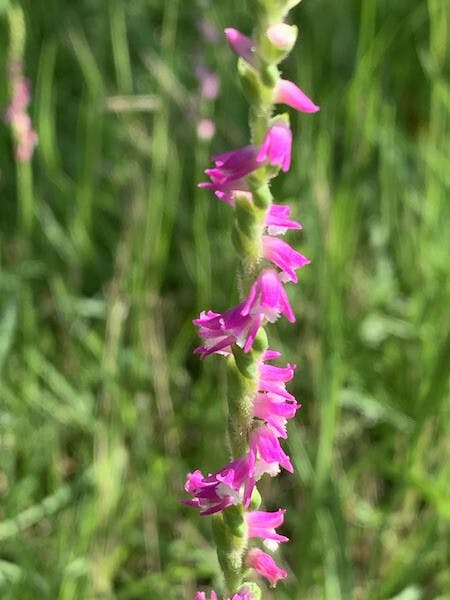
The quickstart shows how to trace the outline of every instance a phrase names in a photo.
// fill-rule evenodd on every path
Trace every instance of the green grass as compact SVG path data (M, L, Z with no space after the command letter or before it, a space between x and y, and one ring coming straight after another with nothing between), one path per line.
M0 125L0 597L5 600L97 598L191 600L197 587L220 586L208 521L179 503L187 470L211 471L223 465L226 453L223 436L225 372L216 356L202 363L192 355L197 336L190 321L204 308L224 309L236 300L235 263L230 237L231 215L227 206L196 186L212 152L248 143L247 109L237 81L234 61L222 37L216 46L201 40L195 22L204 14L221 30L228 25L250 31L253 23L243 6L219 1L206 9L195 1L117 0L21 0L27 24L26 72L33 84L32 118L41 138L32 166L15 164L8 126ZM318 116L293 116L296 138L292 170L276 182L277 199L294 201L294 213L305 225L298 245L313 260L290 295L299 318L294 328L280 323L270 329L274 346L299 367L293 389L303 406L291 428L288 445L297 472L263 483L266 508L287 507L285 533L292 539L282 550L289 576L268 598L310 600L442 600L450 597L450 528L449 279L450 17L446 0L410 0L331 3L320 0L305 0L291 14L300 29L300 42L283 68L322 106ZM220 73L222 92L214 105L199 104L194 65L197 56ZM0 2L0 73L6 73L9 1ZM214 117L218 131L210 146L195 136L197 114ZM6 76L0 79L0 106L8 104Z

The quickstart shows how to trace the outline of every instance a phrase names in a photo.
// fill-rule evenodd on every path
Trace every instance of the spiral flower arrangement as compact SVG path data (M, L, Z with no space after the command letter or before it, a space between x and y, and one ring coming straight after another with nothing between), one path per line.
M272 363L282 355L269 347L265 327L283 315L291 324L296 319L284 287L289 282L297 283L297 270L310 262L281 238L289 230L300 230L302 225L290 218L290 206L274 203L269 182L281 171L288 172L291 160L292 136L288 113L275 114L275 106L283 104L305 113L316 113L320 108L294 83L282 78L278 66L293 48L297 37L297 28L284 22L287 14L301 0L251 0L249 6L257 22L252 38L230 27L224 30L229 46L238 57L238 71L250 108L251 143L241 148L227 151L212 157L214 167L206 170L209 181L200 184L233 209L235 216L232 238L239 258L240 303L219 313L211 310L202 312L195 321L202 344L194 351L203 359L212 354L221 354L228 363L228 434L232 456L230 462L217 471L206 476L199 470L188 474L185 489L190 496L184 503L198 509L201 516L213 515L213 531L228 600L258 600L261 596L261 587L247 578L253 569L273 586L288 575L276 562L272 555L288 538L276 531L283 524L285 509L270 512L259 510L262 500L257 487L259 480L266 475L275 476L283 469L293 473L293 467L279 440L287 439L286 420L293 418L300 406L285 385L294 378L295 365L278 366ZM206 600L205 592L198 591L195 600ZM267 553L253 542L261 539ZM211 590L211 600L217 600L217 594Z

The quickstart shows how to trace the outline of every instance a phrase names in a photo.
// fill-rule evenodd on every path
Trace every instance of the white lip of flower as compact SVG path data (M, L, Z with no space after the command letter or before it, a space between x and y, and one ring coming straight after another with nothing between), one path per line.
M243 334L238 335L236 339L236 343L240 348L244 348L246 342L247 336L246 338L246 333L241 333Z
M263 540L263 544L269 551L273 552L277 551L279 544L279 542L275 540L271 539L265 539Z
M272 236L285 235L287 229L288 228L275 225L269 225L267 229L268 229L268 234Z
M265 309L264 313L268 321L272 323L276 321L279 318L280 314L279 310L274 308L275 309Z
M218 497L222 499L225 497L232 497L234 501L234 505L240 502L240 497L238 492L237 492L228 485L222 482L217 485L216 492Z
M250 315L254 317L258 316L259 314L263 313L267 320L272 323L276 321L279 317L280 316L280 312L277 308L273 308L265 307L264 310L260 307L256 307L250 311Z
M256 478L259 479L262 475L266 473L273 477L278 475L280 472L280 466L278 462L268 463L259 458L256 464L255 470L256 474Z

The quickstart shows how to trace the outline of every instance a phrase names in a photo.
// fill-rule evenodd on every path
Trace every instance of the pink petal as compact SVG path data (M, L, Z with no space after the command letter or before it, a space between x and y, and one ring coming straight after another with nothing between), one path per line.
M235 54L243 59L250 64L254 64L256 59L255 50L255 43L253 39L246 36L234 28L226 28L225 33L228 43Z
M246 564L256 570L259 574L268 579L272 586L274 587L279 579L283 579L287 577L287 572L277 566L273 558L269 555L257 548L253 548L248 553L246 559Z
M312 100L295 84L291 81L280 79L276 86L274 94L274 101L277 103L281 103L286 104L299 111L309 113L314 113L320 110L320 107L314 104Z

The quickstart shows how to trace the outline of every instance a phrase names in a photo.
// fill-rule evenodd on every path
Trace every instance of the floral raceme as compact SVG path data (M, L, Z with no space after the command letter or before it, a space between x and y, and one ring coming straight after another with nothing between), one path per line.
M264 28L257 26L258 35L255 39L230 28L225 30L229 46L239 58L238 68L243 87L252 106L250 122L252 143L212 156L213 167L205 170L209 180L199 186L211 190L235 212L233 239L240 263L239 278L243 292L238 303L230 307L221 307L221 313L206 309L194 320L201 342L194 352L204 359L213 354L220 355L229 369L228 401L231 460L219 469L206 475L198 469L188 474L185 489L189 497L181 502L197 509L202 516L214 515L214 533L220 565L223 571L227 593L226 600L259 600L262 592L256 583L245 581L249 571L266 579L270 586L287 577L287 571L278 565L273 556L280 543L288 542L288 537L277 530L283 526L285 510L281 508L273 512L261 510L258 483L265 476L275 477L282 469L292 473L293 466L283 447L289 421L301 406L285 386L294 378L295 364L276 365L281 353L268 347L265 327L283 317L290 323L295 323L295 315L285 286L298 282L298 271L310 261L281 237L291 230L299 230L303 227L291 217L291 207L274 202L269 186L271 178L290 169L293 141L288 114L272 115L276 105L284 104L304 113L315 113L320 109L295 83L281 78L277 66L293 47L297 33L296 27L279 22L279 11L272 17L270 7L276 4L268 0L257 0L265 7ZM195 600L209 600L204 591L198 591ZM297 2L286 0L286 11ZM211 591L210 600L218 600L217 592Z

